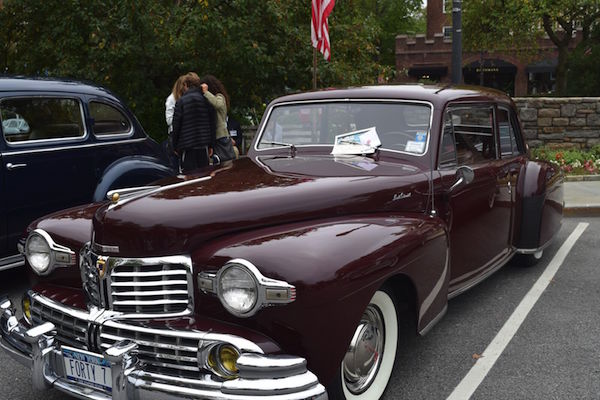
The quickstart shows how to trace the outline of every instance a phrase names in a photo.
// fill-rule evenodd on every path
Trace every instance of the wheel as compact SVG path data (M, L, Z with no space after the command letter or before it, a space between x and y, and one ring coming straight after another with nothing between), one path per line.
M391 375L396 356L398 341L398 311L394 298L388 290L382 289L375 293L365 311L355 331L334 383L330 389L330 397L349 400L355 400L378 399L383 395Z
M517 254L513 257L516 264L522 267L530 267L536 265L540 261L543 256L543 249L531 254Z

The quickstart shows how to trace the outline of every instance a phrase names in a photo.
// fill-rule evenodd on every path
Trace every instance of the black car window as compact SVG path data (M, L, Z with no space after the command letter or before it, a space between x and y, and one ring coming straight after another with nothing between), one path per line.
M90 114L92 118L92 127L93 131L96 136L119 135L127 134L131 133L131 124L128 118L118 109L110 105L92 100L89 105Z
M2 129L5 140L10 143L18 143L32 141L66 139L84 137L85 131L80 103L77 99L63 98L37 97L33 98L20 97L3 99L0 103L0 117L2 121Z
M458 165L467 165L480 162L496 158L496 148L493 131L493 108L485 106L463 106L451 109L451 119L454 136L454 141L456 149L456 157Z

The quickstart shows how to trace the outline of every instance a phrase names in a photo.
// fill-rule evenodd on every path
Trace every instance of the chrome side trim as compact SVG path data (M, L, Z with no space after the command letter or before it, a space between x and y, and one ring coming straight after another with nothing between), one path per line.
M447 246L446 253L446 259L444 269L438 280L434 286L431 291L423 301L419 310L419 321L423 316L429 309L440 292L446 280L449 271L450 255L450 248L451 247Z
M0 259L0 271L8 270L9 269L22 266L25 264L25 260L23 256L19 254L11 256Z
M551 244L552 240L550 240L538 248L528 249L524 249L518 248L513 246L513 250L517 253L522 254L534 254L540 251L542 251L546 248Z
M446 304L445 303L444 307L437 316L432 319L419 333L420 336L423 336L427 334L444 316L447 312L448 305Z
M39 148L26 150L12 151L5 151L1 153L2 157L9 157L13 155L29 154L34 153L38 153L51 152L75 149L88 148L101 147L111 145L120 145L128 143L133 143L144 142L147 138L142 138L132 139L117 141L96 143L76 145L63 146L59 147L45 148ZM34 143L30 141L29 143ZM44 141L45 143L49 141Z
M509 262L514 253L515 252L507 250L507 251L491 262L486 265L483 269L489 268L485 272L480 275L475 276L473 279L462 286L452 291L449 290L448 299L451 299L468 290L475 286L484 280L502 267ZM455 282L460 279L464 277L464 274L463 277L459 277L454 280ZM465 275L470 275L470 273ZM449 283L452 285L452 282Z

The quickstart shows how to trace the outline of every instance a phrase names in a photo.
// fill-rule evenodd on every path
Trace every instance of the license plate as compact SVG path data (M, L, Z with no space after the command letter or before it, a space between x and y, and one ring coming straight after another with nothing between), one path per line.
M70 380L85 384L97 388L110 392L112 392L112 379L110 363L101 356L87 352L63 347L62 352L66 378Z

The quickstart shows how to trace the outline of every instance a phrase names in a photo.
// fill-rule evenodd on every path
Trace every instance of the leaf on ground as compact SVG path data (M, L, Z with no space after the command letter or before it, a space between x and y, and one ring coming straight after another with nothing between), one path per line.
M472 356L473 359L477 360L483 357L483 356L477 353L474 353Z

